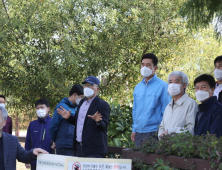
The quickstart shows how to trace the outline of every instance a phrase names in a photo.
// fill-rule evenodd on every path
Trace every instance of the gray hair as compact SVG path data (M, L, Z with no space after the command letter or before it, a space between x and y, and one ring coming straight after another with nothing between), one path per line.
M180 71L174 71L170 73L168 77L168 84L171 76L180 77L182 78L182 84L186 84L186 88L187 88L189 81L188 80L188 76L184 73Z
M0 113L1 115L3 120L7 120L8 113L4 107L2 106L0 106Z

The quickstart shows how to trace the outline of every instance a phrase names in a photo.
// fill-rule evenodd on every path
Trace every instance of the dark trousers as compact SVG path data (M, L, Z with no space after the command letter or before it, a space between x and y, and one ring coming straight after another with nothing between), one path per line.
M158 139L157 135L156 137L157 132L158 131L153 131L155 132L141 133L136 132L135 135L135 143L138 148L142 143L143 142L144 142L148 139L152 137L155 137Z
M98 158L105 158L106 154L104 153L99 153L91 154L87 154L82 151L82 144L78 142L77 141L76 150L76 156L79 157L83 157Z
M75 152L73 148L60 148L56 149L56 154L60 155L71 156L75 156Z
M36 165L31 165L31 170L36 170Z

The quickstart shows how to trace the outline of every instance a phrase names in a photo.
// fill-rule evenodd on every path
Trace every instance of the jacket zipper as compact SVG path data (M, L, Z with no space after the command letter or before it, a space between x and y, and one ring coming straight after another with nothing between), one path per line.
M45 130L47 129L44 129L43 137L42 140L44 140L45 134Z
M41 149L41 142L42 140L41 139L43 126L43 122L42 125L40 136L40 146L39 146Z

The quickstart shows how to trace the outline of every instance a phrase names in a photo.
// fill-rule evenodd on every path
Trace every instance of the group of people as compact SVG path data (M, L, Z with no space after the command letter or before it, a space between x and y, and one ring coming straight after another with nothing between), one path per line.
M194 81L196 99L200 102L199 106L186 92L188 84L188 76L184 73L180 71L174 71L168 75L168 83L167 83L157 77L155 73L157 69L158 59L153 53L146 53L141 60L141 73L143 77L142 81L135 86L133 97L134 95L133 112L133 121L131 138L138 147L148 138L158 136L159 140L165 135L169 135L173 133L180 133L188 131L193 135L204 135L208 133L214 134L218 137L222 136L222 92L222 56L218 56L214 61L214 75L217 80L217 83L212 75L206 74L199 75Z
M30 122L27 132L25 147L27 151L38 147L43 149L50 153L55 149L58 155L72 156L83 157L89 157L104 158L106 155L108 146L107 145L107 130L110 111L110 107L108 103L104 101L97 96L99 89L100 82L98 78L92 76L88 76L83 83L82 81L82 86L77 84L72 87L69 93L69 96L64 98L56 106L52 119L49 115L50 108L49 105L49 101L45 99L40 99L36 101L35 106L38 119ZM31 170L36 170L36 161L34 161L30 164L25 164L27 168L31 168Z
M68 97L63 98L56 107L52 119L49 115L50 108L48 99L38 99L35 104L36 112L38 119L30 122L27 132L25 147L25 151L20 145L17 138L10 135L2 131L7 119L7 112L4 107L0 105L0 169L3 170L15 169L15 160L17 159L22 162L26 163L26 167L32 170L36 170L36 164L35 160L38 153L52 153L52 150L56 149L56 154L69 156L86 157L105 158L107 151L107 130L109 122L110 108L109 104L105 101L99 98L97 94L99 90L100 80L93 76L89 76L82 82L82 86L77 84L72 87L69 93ZM181 133L187 131L194 135L214 134L218 137L222 136L222 127L220 123L222 119L222 56L217 57L214 62L215 69L214 72L215 77L218 81L216 83L213 76L206 74L198 76L194 81L196 99L202 103L199 106L186 92L188 84L188 78L186 74L180 71L175 71L169 74L167 83L157 77L156 73L157 69L158 59L153 53L146 53L141 60L141 74L143 77L142 81L136 85L133 95L134 99L132 115L133 121L131 138L138 147L142 142L151 137L157 135L160 140L165 135L176 133ZM7 152L11 152L10 158Z

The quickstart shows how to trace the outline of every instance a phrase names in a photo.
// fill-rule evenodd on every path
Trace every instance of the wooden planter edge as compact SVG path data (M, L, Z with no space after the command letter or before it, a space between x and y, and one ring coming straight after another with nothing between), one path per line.
M126 148L128 149L122 149L122 158L127 159L132 159L139 158L143 163L147 164L151 164L153 165L157 158L158 159L162 159L162 160L170 162L170 166L177 168L184 169L203 170L214 170L214 168L211 168L211 165L209 160L206 160L194 158L188 158L187 157L186 162L184 158L176 156L168 156L158 155L153 153L147 154L141 153L143 152L134 151L131 149ZM218 165L219 167L219 164Z

